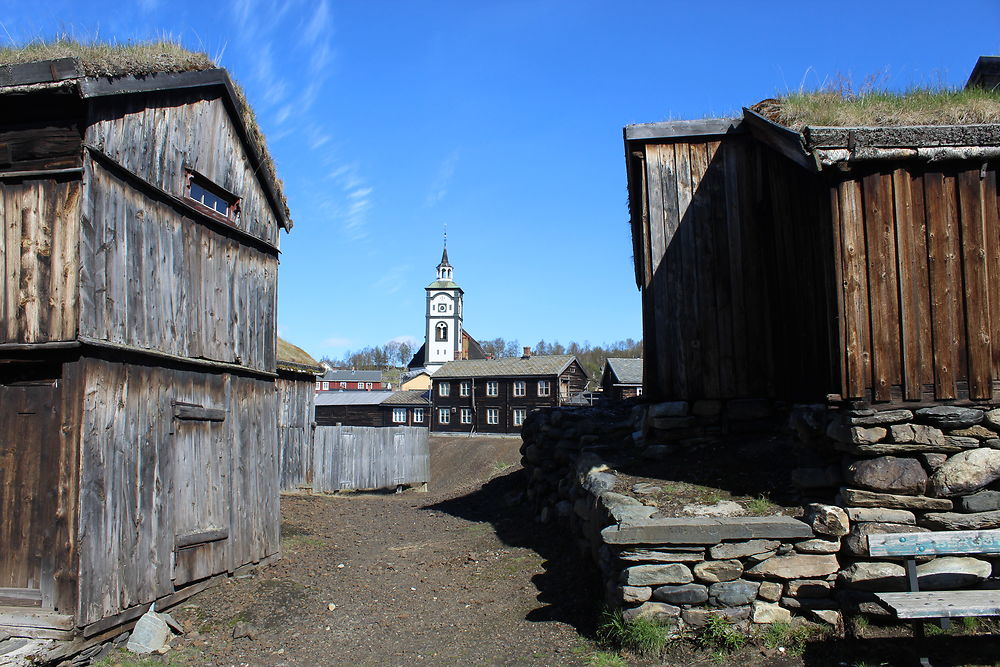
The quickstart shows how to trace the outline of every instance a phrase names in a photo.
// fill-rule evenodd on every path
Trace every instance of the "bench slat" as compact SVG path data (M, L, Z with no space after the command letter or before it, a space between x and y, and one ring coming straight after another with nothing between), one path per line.
M894 610L899 618L933 618L979 616L1000 616L1000 590L977 591L939 591L915 592L875 593L876 596Z
M953 554L1000 554L1000 530L975 530L973 531L956 531L913 533L876 534L868 536L869 551L872 556L948 555Z

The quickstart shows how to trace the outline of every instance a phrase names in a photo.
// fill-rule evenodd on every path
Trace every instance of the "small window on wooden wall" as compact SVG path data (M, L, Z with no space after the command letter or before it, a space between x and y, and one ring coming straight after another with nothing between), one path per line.
M187 193L188 198L195 201L200 209L206 209L215 214L234 221L239 217L240 199L233 194L228 192L196 172L189 171L187 175Z

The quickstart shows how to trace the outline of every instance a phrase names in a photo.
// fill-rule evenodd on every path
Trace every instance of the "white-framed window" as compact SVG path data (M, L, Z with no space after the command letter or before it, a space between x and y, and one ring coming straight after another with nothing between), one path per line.
M513 384L513 396L518 397L522 397L526 395L526 381L515 381Z
M373 386L373 383L369 382L367 382L366 384L365 382L365 387L367 390L371 390Z
M470 394L470 382L465 381L460 383L459 388L459 395L462 397L468 397Z
M450 408L440 408L438 414L438 418L439 424L450 424Z
M341 381L340 383L340 387L341 389L345 389L348 387L348 383L345 381Z
M327 381L323 381L325 382L322 382L322 390L326 391L329 390L329 385L331 384Z
M315 390L317 391L321 391L322 389L322 383L318 381L316 383Z
M392 421L395 423L406 423L407 412L407 408L393 408L392 415Z
M641 396L643 392L643 388L641 387L637 387L636 390L636 394L637 396Z
M439 388L439 396L446 397L450 395L450 382L440 382L438 386Z
M498 381L493 380L491 381L487 381L486 386L486 395L493 397L498 396Z
M514 426L519 426L523 425L526 415L526 408L513 408L513 420Z
M499 408L487 408L487 424L495 425L499 424Z
M538 396L551 396L551 382L547 380L538 380Z
M443 322L438 322L435 327L435 340L438 341L444 342L448 341L448 328L447 324Z
M460 415L460 422L463 424L472 424L472 412L471 408L461 408Z
M424 408L413 408L413 423L424 423Z

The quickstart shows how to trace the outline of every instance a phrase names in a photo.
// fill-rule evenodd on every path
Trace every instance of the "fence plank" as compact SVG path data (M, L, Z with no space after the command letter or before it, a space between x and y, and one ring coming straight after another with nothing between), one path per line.
M429 481L429 454L427 429L419 427L385 427L317 426L314 434L313 490L317 492L331 492L341 490L367 490L393 488L398 485L421 484Z
M989 288L987 274L987 248L983 201L983 183L978 170L967 170L958 174L964 282L964 299L966 311L966 336L968 347L968 374L970 399L989 399L992 394L992 373Z

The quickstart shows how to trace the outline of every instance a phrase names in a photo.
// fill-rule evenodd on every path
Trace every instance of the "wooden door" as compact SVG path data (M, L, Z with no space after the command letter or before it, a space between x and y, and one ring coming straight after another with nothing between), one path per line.
M53 574L59 564L53 563L52 550L53 533L56 519L60 440L58 367L29 367L0 367L3 379L0 383L0 605L52 608Z
M175 587L225 571L227 567L225 548L228 540L230 523L229 490L230 479L229 448L225 446L222 411L205 409L198 406L182 406L175 417L173 476L175 558L173 576Z

